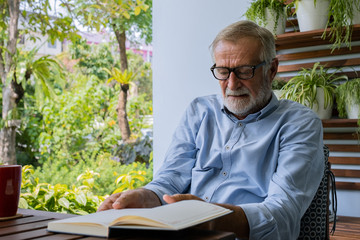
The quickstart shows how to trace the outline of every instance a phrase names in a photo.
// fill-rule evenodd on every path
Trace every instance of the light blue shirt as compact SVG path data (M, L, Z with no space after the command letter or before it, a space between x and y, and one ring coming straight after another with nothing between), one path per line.
M174 134L163 164L151 183L144 187L156 193L161 200L164 194L188 193L198 196L208 202L232 204L240 206L245 212L249 223L251 239L296 239L299 234L300 222L301 218L310 204L322 178L324 167L323 140L322 125L321 121L313 111L298 103L287 100L278 100L273 93L270 103L259 112L249 115L243 120L239 120L224 109L222 96L216 95L196 98L187 109L181 121Z

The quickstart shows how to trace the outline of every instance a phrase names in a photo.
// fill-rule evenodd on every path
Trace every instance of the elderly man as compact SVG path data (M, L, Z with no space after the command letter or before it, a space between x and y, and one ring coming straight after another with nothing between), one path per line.
M200 199L232 209L233 213L217 219L208 224L213 229L235 232L239 238L263 239L296 239L299 233L301 218L311 202L320 183L324 167L322 133L322 125L320 119L309 109L297 103L286 100L279 101L271 91L271 83L277 73L278 61L276 57L274 37L271 32L249 21L239 21L223 29L217 36L211 46L214 64L211 68L213 75L219 82L222 94L200 97L194 100L187 109L180 124L175 132L164 162L153 181L143 188L112 195L100 206L99 210L114 208L151 207L188 199Z

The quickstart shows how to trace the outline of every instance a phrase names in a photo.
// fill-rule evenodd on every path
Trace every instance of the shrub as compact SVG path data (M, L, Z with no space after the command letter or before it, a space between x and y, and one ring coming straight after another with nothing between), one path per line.
M39 182L39 178L32 176L34 173L33 167L29 165L23 167L23 172L21 188L21 193L19 205L22 208L67 213L84 215L85 214L96 212L97 208L105 198L104 196L100 196L94 195L89 186L83 185L76 187L74 185L70 188L65 184L58 184L54 185Z
M63 177L62 180L70 183L66 184L63 182L54 184L48 183L39 179L49 178L53 180L50 173L54 173L53 168L51 172L38 169L35 172L33 167L29 165L23 167L23 174L21 188L21 193L19 207L23 208L65 213L78 214L82 215L95 212L99 206L110 193L120 192L141 187L151 181L152 177L152 161L150 160L149 168L143 163L134 163L127 165L121 165L118 169L112 166L119 164L112 160L108 160L104 161L98 161L96 170L89 170L92 168L87 168L77 176L74 176L81 171L77 164L74 169L60 168L57 172L55 179Z

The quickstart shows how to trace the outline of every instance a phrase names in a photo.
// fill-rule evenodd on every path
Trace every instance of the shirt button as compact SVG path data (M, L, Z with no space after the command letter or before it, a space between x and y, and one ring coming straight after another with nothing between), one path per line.
M238 125L239 127L243 127L241 126L244 124L240 123Z
M224 177L225 176L228 174L225 172L222 173Z
M229 150L231 148L228 146L226 146L226 150Z
M205 200L209 200L209 197L205 197Z

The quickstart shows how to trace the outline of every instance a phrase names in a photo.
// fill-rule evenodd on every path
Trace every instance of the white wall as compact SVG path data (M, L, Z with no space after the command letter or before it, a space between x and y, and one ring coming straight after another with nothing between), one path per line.
M217 81L213 78L209 69L212 64L210 53L208 47L217 33L224 27L233 22L240 20L249 5L250 0L153 0L153 40L154 45L153 66L154 142L154 172L156 173L163 160L174 130L178 123L181 116L189 102L195 97L219 92ZM354 207L358 201L358 195L338 190L338 214L348 216L359 216L359 209Z
M167 149L174 131L185 109L192 99L198 96L206 95L221 92L218 84L209 70L212 64L209 46L216 35L221 29L234 22L245 18L243 16L249 4L247 0L153 0L153 45L154 49L153 62L153 84L154 126L154 172L156 172L163 161Z
M30 51L35 47L40 47L37 53L38 56L49 55L56 55L61 53L62 51L62 43L58 40L55 41L55 46L53 47L49 47L49 45L48 36L43 36L39 33L31 33L31 36L36 38L36 39L35 43L34 41L30 39L30 35L26 34L25 36L25 40L24 44L19 43L19 46L22 46L24 51Z

